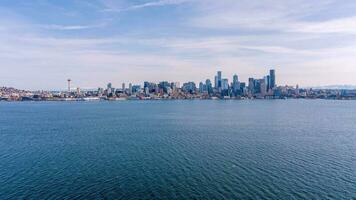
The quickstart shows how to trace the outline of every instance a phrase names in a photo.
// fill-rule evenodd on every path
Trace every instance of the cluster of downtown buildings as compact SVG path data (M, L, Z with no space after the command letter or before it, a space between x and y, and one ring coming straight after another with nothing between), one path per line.
M11 88L0 88L0 100L15 101L37 100L48 101L73 101L108 100L138 100L161 99L276 99L297 98L320 99L356 99L356 90L322 89L302 89L298 87L284 86L277 86L276 81L276 72L272 69L269 74L259 79L249 78L247 83L240 81L238 76L234 75L231 82L222 76L222 72L218 71L213 82L209 79L199 83L197 86L195 82L186 82L181 85L177 82L173 82L163 81L158 83L154 83L145 81L142 85L134 85L130 83L127 88L124 82L120 88L116 88L109 82L106 88L100 88L93 90L82 90L77 87L74 91L71 87L71 80L68 78L68 87L67 91L38 91L34 92L22 90L18 90Z

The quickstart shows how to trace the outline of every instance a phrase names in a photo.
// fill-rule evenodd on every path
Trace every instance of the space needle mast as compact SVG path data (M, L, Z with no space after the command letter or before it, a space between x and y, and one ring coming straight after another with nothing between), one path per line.
M70 94L71 88L71 84L70 86L71 82L71 79L69 79L71 78L67 79L68 85L68 91Z

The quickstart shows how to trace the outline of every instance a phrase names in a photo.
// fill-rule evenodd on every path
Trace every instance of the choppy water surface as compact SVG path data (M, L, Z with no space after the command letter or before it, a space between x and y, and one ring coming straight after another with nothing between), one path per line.
M46 102L0 103L0 199L180 199L356 199L356 101L290 100L282 101L197 101L139 101L117 102Z

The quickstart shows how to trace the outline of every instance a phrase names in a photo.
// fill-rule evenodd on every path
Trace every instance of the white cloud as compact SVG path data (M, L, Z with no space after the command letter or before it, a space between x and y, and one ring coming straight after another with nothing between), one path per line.
M356 16L351 17L343 18L319 22L308 22L296 23L288 30L291 31L307 33L313 33L317 34L324 33L331 33L356 34Z
M112 3L105 2L106 8L102 10L106 12L122 12L127 11L140 9L152 7L166 6L171 5L177 5L191 1L192 0L160 0L156 1L152 1L140 4L128 5L130 6L126 5L129 3L122 3L124 2L116 3L117 4L110 2Z
M324 17L323 13L333 9L332 5L337 1L332 0L315 2L302 0L286 1L275 1L265 0L256 2L252 1L238 0L240 1L226 0L220 1L213 1L206 3L201 2L196 8L198 11L198 15L191 20L191 25L197 27L214 29L241 30L248 29L256 31L269 31L288 32L311 33L319 34L322 33L331 33L356 34L356 16L345 16L337 18L329 18L311 21L304 19L314 15Z
M69 30L67 31L74 30L80 30L89 29L100 28L105 26L105 24L87 25L62 25L54 24L51 24L47 25L40 25L38 26L45 29L56 30L64 30L62 31Z

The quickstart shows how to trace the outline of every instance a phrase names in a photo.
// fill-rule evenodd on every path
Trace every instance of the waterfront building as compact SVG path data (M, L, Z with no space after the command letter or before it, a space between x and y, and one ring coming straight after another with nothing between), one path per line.
M158 85L156 83L154 86L154 91L155 95L158 95L160 91L160 89Z
M141 86L139 85L133 85L132 88L132 93L135 93L133 94L140 92L141 88Z
M170 95L174 92L173 91L171 87L167 87L167 94Z
M182 91L188 93L192 94L195 93L196 89L196 86L194 82L187 82L189 83L184 83L182 87Z
M76 93L77 96L81 96L81 91L80 87L77 87L77 92L76 90L77 95Z
M144 83L144 88L145 88L149 87L149 83L150 82L146 81Z
M145 81L144 84L144 90L146 94L147 96L149 93L153 93L157 91L157 86L156 88L157 84L155 83ZM146 93L146 91L147 91L149 92Z
M106 92L108 96L111 96L113 92L112 89L112 85L113 84L109 83L107 84L107 88Z
M297 92L295 92L298 97L300 93L299 87L298 83L296 86L296 90L295 91Z
M170 89L171 87L172 91L175 91L177 88L174 82L171 82L170 85Z
M180 88L180 82L174 82L175 87L176 89Z
M149 88L147 87L145 87L144 90L146 96L150 94Z
M131 96L132 92L132 83L129 83L129 87L128 94L130 94Z
M171 84L167 81L163 81L159 83L158 86L158 87L164 91L164 93L167 93L168 92L168 88L171 88Z
M97 90L97 92L98 96L102 96L104 93L104 89L99 87Z

